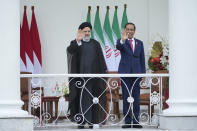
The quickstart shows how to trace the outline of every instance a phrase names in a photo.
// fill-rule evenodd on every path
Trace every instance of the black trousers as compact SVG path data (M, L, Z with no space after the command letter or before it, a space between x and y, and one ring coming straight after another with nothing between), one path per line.
M138 124L139 122L138 115L139 117L140 107L139 103L140 95L140 86L139 84L141 80L141 78L131 77L133 78L126 77L122 77L121 80L122 91L123 101L123 113L125 117L125 123L127 124L131 124L132 118L133 120L133 124ZM134 98L133 107L132 112L133 110L133 117L131 117L130 107L130 103L127 100L127 99L130 95Z

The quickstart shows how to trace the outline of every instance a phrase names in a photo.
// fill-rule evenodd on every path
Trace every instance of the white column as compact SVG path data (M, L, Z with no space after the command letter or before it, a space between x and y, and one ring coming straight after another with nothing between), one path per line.
M196 123L197 121L197 68L197 13L196 15L197 9L197 0L169 0L169 41L170 57L169 55L170 63L170 69L169 73L170 73L169 99L167 102L169 105L169 109L164 110L162 115L166 117L161 117L161 128L170 129L197 129ZM174 120L173 125L172 124L170 120Z
M22 127L18 126L22 124L22 119L26 117L30 118L27 112L20 109L23 103L20 99L20 76L19 78L20 72L19 73L20 67L20 33L20 0L1 0L0 3L0 19L1 17L0 24L0 61L1 61L0 68L0 102L0 130L7 130L5 131L14 130L19 130L23 131ZM32 117L30 125L32 125L33 127ZM20 120L16 120L18 117ZM32 129L34 128L30 128L28 129Z

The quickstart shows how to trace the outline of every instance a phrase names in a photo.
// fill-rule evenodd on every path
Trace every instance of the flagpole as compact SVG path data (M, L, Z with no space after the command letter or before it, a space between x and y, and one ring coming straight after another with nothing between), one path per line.
M127 4L124 4L124 8L126 9L127 8Z
M107 7L108 16L109 18L109 11L110 7L109 6L105 6Z
M109 11L109 6L107 6L107 11Z
M32 11L34 11L34 6L31 6Z
M90 15L91 11L91 6L88 6L88 12Z
M99 15L99 6L97 6L98 13Z

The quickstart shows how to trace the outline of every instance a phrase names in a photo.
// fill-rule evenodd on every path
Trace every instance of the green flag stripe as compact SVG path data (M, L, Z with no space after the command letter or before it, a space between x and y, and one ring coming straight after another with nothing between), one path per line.
M90 15L89 11L88 11L86 19L86 23L87 22L91 23Z
M100 20L99 15L98 9L97 9L95 17L94 28L95 31L98 36L98 37L101 41L103 45L104 43L104 39L102 29Z
M116 38L117 39L121 37L120 32L119 24L117 14L117 9L116 7L114 14L112 25L112 28L114 35Z
M127 13L126 12L126 8L124 8L124 10L121 24L121 29L124 29L125 24L128 23Z

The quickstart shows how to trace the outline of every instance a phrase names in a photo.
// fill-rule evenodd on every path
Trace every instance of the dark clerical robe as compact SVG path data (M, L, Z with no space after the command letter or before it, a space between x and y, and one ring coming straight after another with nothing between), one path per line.
M77 114L82 114L84 117L84 122L88 122L90 124L101 123L104 119L105 113L106 112L102 110L105 109L105 93L103 93L105 89L105 81L100 78L70 78L69 89L70 89L69 100L69 107L72 120L76 121L74 119L74 118ZM76 40L71 41L70 45L67 49L68 67L68 72L71 73L82 74L97 73L101 74L102 73L106 73L107 68L100 44L95 40L91 38L89 42L81 41L82 44L80 46L78 45ZM94 104L93 101L93 97L98 97L99 99L99 104ZM79 84L77 87L77 83Z

